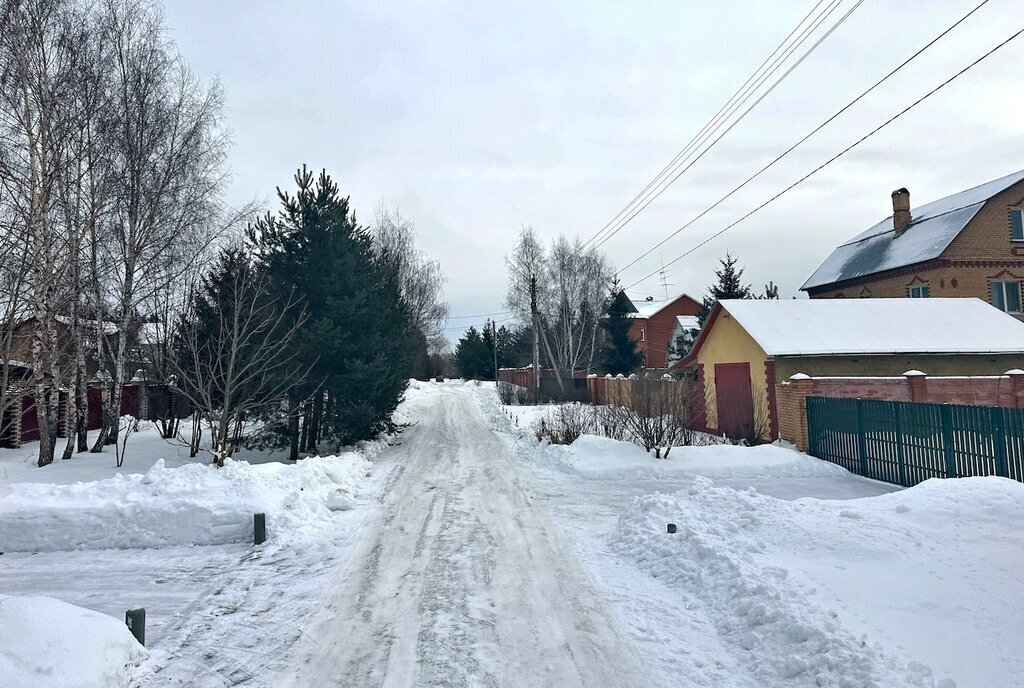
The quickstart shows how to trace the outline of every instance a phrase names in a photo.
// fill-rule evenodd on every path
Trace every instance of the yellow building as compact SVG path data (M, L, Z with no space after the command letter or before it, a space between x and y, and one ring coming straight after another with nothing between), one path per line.
M930 375L1000 375L1008 369L1024 368L1024 323L975 298L935 298L925 299L775 300L725 300L716 304L689 354L674 367L694 370L699 394L704 398L705 427L710 432L751 440L772 440L778 437L778 412L775 396L777 384L800 372L813 377L832 376L872 377L901 376L909 370L921 370Z

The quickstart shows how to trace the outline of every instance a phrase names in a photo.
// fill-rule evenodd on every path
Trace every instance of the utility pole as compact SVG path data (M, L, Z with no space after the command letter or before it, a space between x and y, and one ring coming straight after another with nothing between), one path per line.
M491 320L492 330L493 353L494 357L494 376L496 387L498 383L498 341L496 325L496 320Z
M534 388L534 400L539 401L540 385L540 343L539 339L540 327L539 311L537 301L537 288L536 277L531 274L530 281L530 291L532 322L533 336L533 366Z

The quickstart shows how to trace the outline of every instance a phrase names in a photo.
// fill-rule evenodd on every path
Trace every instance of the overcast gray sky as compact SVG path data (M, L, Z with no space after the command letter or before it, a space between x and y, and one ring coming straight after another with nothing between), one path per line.
M563 232L589 238L617 213L689 140L814 5L814 0L618 2L363 2L167 0L167 21L184 57L202 77L223 81L234 138L232 201L269 198L304 163L329 170L365 221L380 198L398 206L417 224L420 245L444 266L453 316L503 311L505 256L522 225L531 225L547 238ZM890 191L907 186L913 206L1024 168L1024 91L1019 84L1024 45L1021 37L822 173L669 269L672 291L702 295L720 255L733 251L756 288L773 279L784 298L792 296L834 246L891 213ZM794 142L973 6L978 0L866 0L845 23L707 155L603 248L616 264L624 266ZM992 0L967 23L741 193L669 242L660 253L666 262L784 188L1021 27L1020 0ZM626 285L660 266L657 253L620 275ZM653 278L637 290L653 294L661 291ZM453 320L460 329L474 320Z

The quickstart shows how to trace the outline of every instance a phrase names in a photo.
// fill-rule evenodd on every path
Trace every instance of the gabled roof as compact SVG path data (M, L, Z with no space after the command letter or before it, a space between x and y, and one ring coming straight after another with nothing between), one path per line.
M668 299L654 299L650 297L632 296L625 294L636 311L630 317L645 319L649 319L667 307L683 298L694 300L687 294L683 293Z
M806 290L938 258L974 217L987 200L1024 179L1023 170L910 210L912 221L897 236L890 216L836 248L800 289Z
M905 298L883 299L854 299L726 300L718 302L689 356L679 363L688 364L696 355L719 317L732 317L769 356L866 355L889 354L988 354L1005 353L1024 354L1024 323L977 298Z

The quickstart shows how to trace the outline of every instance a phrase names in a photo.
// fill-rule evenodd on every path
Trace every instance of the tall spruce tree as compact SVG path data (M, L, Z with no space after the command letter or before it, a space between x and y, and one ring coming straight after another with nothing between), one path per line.
M629 316L628 302L616 278L614 278L606 309L606 316L600 324L607 334L607 339L601 353L601 366L606 373L616 375L620 374L629 375L639 368L643 362L643 356L637 349L637 342L630 337L629 332L633 321Z
M454 355L454 361L460 376L467 379L493 379L493 351L492 344L493 340L485 327L483 335L472 325L459 341L456 347Z
M749 284L744 285L742 281L743 268L737 268L738 259L727 253L724 259L719 259L721 268L715 270L716 283L709 286L707 295L703 298L703 306L699 314L699 322L703 325L717 301L729 299L751 299L755 297Z
M297 358L309 366L310 374L289 392L290 420L288 432L293 460L302 451L315 451L320 441L335 447L370 438L395 428L391 416L401 399L413 368L410 319L401 298L398 277L386 262L375 257L369 232L358 224L347 197L341 197L337 185L324 170L314 182L314 174L304 166L295 174L296 194L277 189L282 208L276 216L269 213L252 224L248 235L275 288L283 297L298 298L307 315L303 333L296 343Z

